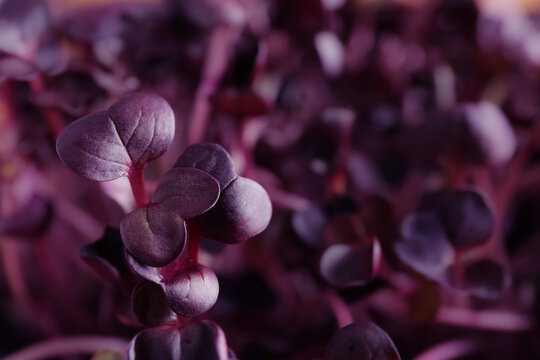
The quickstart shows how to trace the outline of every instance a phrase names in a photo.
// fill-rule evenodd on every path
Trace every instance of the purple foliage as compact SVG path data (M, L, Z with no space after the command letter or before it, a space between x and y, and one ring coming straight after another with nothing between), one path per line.
M163 284L165 294L172 309L181 316L187 317L191 317L199 315L209 310L215 303L217 299L219 291L219 287L218 280L214 272L206 267L195 263L188 263L181 267L172 278L167 279Z
M86 116L70 124L60 136L57 141L57 150L61 160L74 171L90 179L98 181L106 181L115 179L122 176L126 176L136 168L140 168L163 154L171 144L174 133L174 114L167 102L159 96L148 94L135 94L125 96L106 111Z
M272 212L272 206L268 195L262 186L256 182L248 178L238 177L230 183L228 187L223 190L217 203L204 217L203 224L203 234L208 238L228 244L238 243L246 240L262 232L268 225L270 221Z
M538 334L540 255L540 8L537 1L415 0L356 1L334 0L109 0L0 0L0 338L0 358L51 358L217 360L444 359L515 360L540 358Z
M353 323L339 330L331 340L326 351L324 360L352 360L356 359L375 360L401 360L400 356L393 342L386 332L372 323Z

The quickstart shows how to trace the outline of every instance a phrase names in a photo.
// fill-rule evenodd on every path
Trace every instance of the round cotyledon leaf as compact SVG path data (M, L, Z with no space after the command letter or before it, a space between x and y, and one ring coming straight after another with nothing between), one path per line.
M127 176L132 169L142 167L148 162L160 156L167 150L173 139L175 125L174 114L167 101L157 95L149 94L133 94L125 96L105 111L86 116L70 124L59 136L57 142L57 152L62 161L74 171L90 179L98 181L106 181L115 179L122 176Z

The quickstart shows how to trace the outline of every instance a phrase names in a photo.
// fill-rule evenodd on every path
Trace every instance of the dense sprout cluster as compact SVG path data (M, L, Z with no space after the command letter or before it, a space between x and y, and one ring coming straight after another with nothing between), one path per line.
M12 360L39 358L91 359L251 360L462 359L518 360L540 358L538 336L540 228L540 54L538 50L540 6L535 1L445 0L0 0L0 357Z

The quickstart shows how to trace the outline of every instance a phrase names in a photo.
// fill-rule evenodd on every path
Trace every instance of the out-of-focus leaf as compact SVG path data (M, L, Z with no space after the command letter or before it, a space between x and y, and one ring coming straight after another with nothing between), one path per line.
M124 259L124 246L118 229L107 227L103 236L97 241L91 244L87 244L81 247L80 252L80 257L106 280L113 281L120 281L122 276L129 274L129 269Z
M324 359L329 360L400 360L400 356L392 340L385 331L372 323L362 322L358 322L349 325L339 330L333 337L328 345Z
M454 261L454 250L436 216L430 213L417 213L406 216L401 225L401 234L399 240L395 242L394 248L399 258L407 265L416 271L431 279L438 279Z
M374 277L379 265L381 256L381 250L379 242L375 239L372 244L364 244L360 243L352 244L336 244L327 248L322 257L320 263L320 270L323 278L333 286L340 288L363 285L369 282Z

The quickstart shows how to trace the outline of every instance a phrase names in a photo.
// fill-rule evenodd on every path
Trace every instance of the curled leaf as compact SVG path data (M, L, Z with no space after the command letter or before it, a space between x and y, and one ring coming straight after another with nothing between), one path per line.
M127 262L130 268L137 274L146 279L156 283L160 283L163 278L160 271L160 267L149 266L141 263L134 258L130 253L126 251L125 256Z
M138 320L143 324L147 326L157 326L175 322L176 320L176 314L168 307L167 299L161 286L160 285L150 281L142 281L134 288L131 298L132 308Z
M97 241L91 244L87 244L81 247L80 252L80 257L106 280L111 280L120 281L122 277L130 272L124 259L124 246L118 229L107 227L105 230L104 235Z
M158 95L148 94L132 94L123 97L108 110L83 117L69 125L59 136L57 142L57 151L62 161L74 171L88 178L98 181L109 181L128 174L134 168L140 168L150 161L160 156L165 152L172 141L175 123L173 111L165 100Z
M327 221L327 215L319 206L313 206L303 210L295 212L292 217L292 226L296 233L303 241L305 243L314 248L322 248L322 233Z
M492 210L485 195L478 190L472 189L460 189L448 195L442 202L437 212L439 219L447 234L449 239L457 249L464 249L481 244L489 240L495 226L495 218Z
M475 151L479 152L483 161L495 165L500 165L505 163L514 155L517 145L516 137L509 121L501 109L492 103L485 101L477 103L463 105L463 111L465 116L465 120L471 135L473 138L471 142L473 146L479 148Z
M463 264L457 264L449 269L446 274L443 284L453 291L465 295L471 295L485 299L494 299L498 298L502 291L509 286L511 280L509 272L504 266L490 259L485 259L477 261ZM457 266L461 266L461 269L456 269Z
M34 195L25 205L16 212L6 217L0 219L0 234L4 234L17 237L32 238L38 237L46 231L51 223L54 213L54 209L50 200L38 195Z

